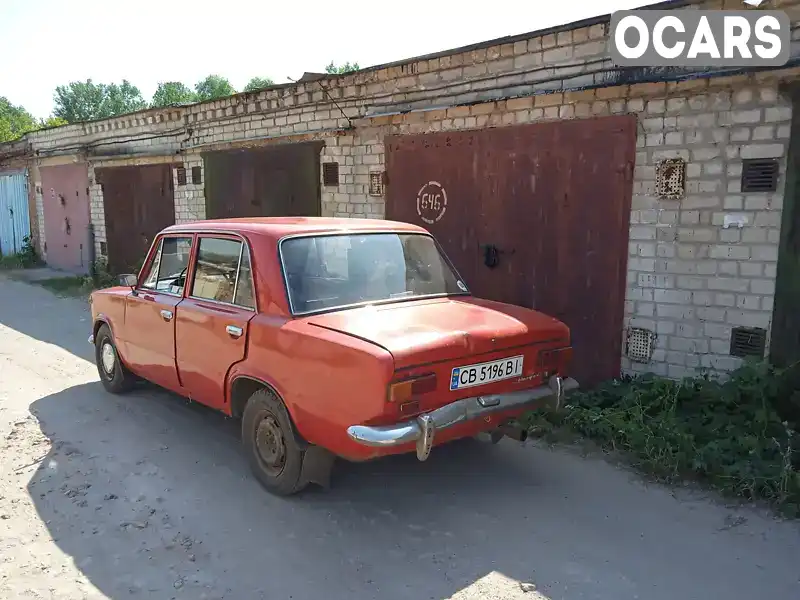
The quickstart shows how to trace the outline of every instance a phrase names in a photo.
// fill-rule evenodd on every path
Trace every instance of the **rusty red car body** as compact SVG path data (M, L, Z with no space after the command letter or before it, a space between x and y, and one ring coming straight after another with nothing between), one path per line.
M484 432L524 440L525 433L512 424L522 413L546 402L561 402L565 394L579 385L567 375L571 356L569 329L561 322L536 311L474 297L431 235L423 228L405 223L377 220L286 217L213 220L167 227L155 238L138 276L123 276L124 285L94 292L90 298L98 372L105 387L114 394L127 390L136 379L144 379L241 420L243 440L254 473L267 489L279 494L295 493L312 481L326 486L335 456L359 462L395 453L415 452L424 461L435 445Z

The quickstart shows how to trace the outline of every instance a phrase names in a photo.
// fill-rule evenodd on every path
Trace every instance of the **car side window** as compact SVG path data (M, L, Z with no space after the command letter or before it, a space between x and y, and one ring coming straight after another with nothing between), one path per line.
M240 263L238 279L234 301L234 304L255 310L254 292L253 279L250 258L250 254L247 247L244 247Z
M178 295L182 295L185 286L192 241L192 237L163 237L160 241L148 274L144 279L143 288L155 291Z
M238 305L250 309L254 308L252 277L248 252L238 240L221 238L201 237L198 248L197 263L191 295L196 298Z

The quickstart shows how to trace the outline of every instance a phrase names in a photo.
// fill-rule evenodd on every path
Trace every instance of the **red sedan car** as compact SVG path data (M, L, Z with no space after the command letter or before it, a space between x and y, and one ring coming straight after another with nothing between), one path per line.
M571 353L569 329L560 321L535 311L474 297L431 234L418 226L390 221L317 218L255 218L203 221L166 228L155 239L139 275L122 275L123 285L94 292L91 301L97 367L103 385L111 393L126 392L139 377L242 420L242 441L255 476L272 493L293 494L312 482L327 486L335 457L359 462L395 453L414 452L423 461L438 444L484 432L524 440L525 432L512 423L517 416L546 402L560 404L565 393L579 386L567 373Z

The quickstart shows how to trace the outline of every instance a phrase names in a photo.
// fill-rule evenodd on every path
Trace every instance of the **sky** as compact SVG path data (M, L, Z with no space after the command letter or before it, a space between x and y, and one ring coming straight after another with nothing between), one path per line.
M225 76L240 91L252 76L271 77L277 84L300 78L304 71L323 71L328 63L358 62L361 68L530 31L653 3L647 0L496 0L492 2L461 0L408 0L385 2L378 0L301 0L274 2L267 0L53 0L0 0L0 94L16 105L22 105L37 118L51 115L55 86L90 78L95 82L110 83L127 79L139 88L148 102L160 81L181 81L191 86L212 72Z

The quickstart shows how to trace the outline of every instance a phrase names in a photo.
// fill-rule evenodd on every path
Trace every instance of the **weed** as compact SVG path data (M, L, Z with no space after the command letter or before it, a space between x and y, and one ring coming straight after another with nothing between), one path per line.
M12 270L30 268L42 265L37 252L33 244L33 239L29 236L23 237L23 245L21 251L17 253L3 256L0 256L0 269L7 270Z
M563 429L589 438L608 450L623 452L637 468L665 482L693 479L702 479L721 492L746 499L761 499L773 503L789 514L800 515L800 439L796 425L782 419L776 407L784 396L794 391L786 387L788 370L779 370L765 363L745 363L726 380L701 377L674 381L649 375L608 382L591 391L573 395L561 413L537 411L526 416L525 423L533 434L550 438L564 436Z

